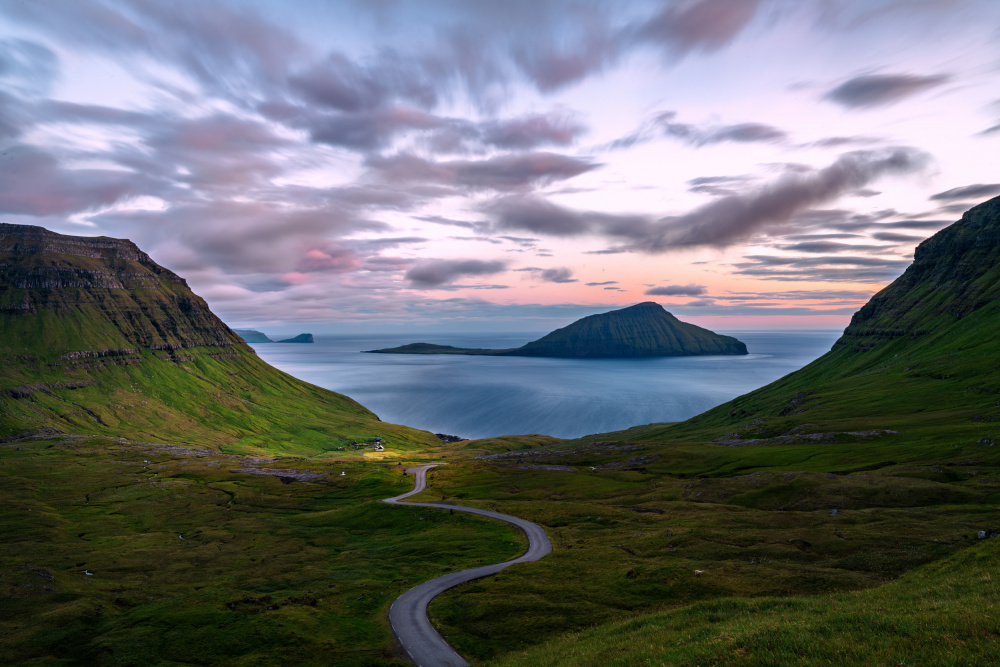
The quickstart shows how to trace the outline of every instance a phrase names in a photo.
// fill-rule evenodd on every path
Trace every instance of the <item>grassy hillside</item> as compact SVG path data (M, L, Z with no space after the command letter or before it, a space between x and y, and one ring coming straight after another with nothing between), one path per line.
M295 459L249 459L210 451L80 437L31 440L0 446L0 665L137 665L319 665L360 666L409 664L398 656L387 620L388 604L410 586L452 570L505 560L521 550L522 537L507 525L463 514L389 506L377 500L412 489L412 479L394 466L356 460L334 463Z
M1000 641L995 615L998 599L994 577L1000 554L1000 544L995 539L916 570L879 588L846 594L747 599L730 599L699 603L676 610L620 621L559 638L538 648L492 663L498 667L521 667L661 665L715 665L722 666L765 665L996 665Z
M415 449L439 444L432 434L379 421L374 414L345 396L305 383L264 364L244 341L221 322L179 276L159 266L127 240L62 236L36 227L0 224L0 415L0 438L49 429L76 434L92 434L224 448L228 451L320 454L380 435L396 448Z
M900 441L950 443L1000 439L1000 363L1000 339L995 335L1000 321L1000 197L971 209L961 220L917 246L914 264L898 279L873 297L857 314L830 352L798 371L685 422L673 425L653 424L589 438L637 441L725 442L731 445L785 446L810 433L839 433L838 439L860 439L847 433L871 430L898 430Z

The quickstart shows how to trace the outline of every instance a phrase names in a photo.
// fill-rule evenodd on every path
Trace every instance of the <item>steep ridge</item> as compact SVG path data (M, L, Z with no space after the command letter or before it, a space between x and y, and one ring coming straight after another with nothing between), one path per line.
M0 224L0 438L45 428L69 432L224 445L271 451L317 451L380 434L406 446L435 443L434 435L381 423L375 415L347 397L309 385L268 366L194 294L181 277L159 265L129 240L64 236L36 226Z
M918 245L912 266L859 310L831 351L796 372L680 424L639 427L605 437L718 439L751 441L812 432L860 432L873 428L903 429L912 432L925 428L952 437L1000 438L991 425L1000 419L1000 340L995 334L1000 321L1000 198L992 199L967 211L960 220Z
M689 323L682 322L655 302L644 302L626 308L586 317L519 348L503 350L462 348L424 343L415 343L393 348L369 351L377 353L410 354L443 354L583 358L620 358L707 355L746 355L747 351L745 344L732 337L721 335Z
M58 351L60 361L125 357L134 360L143 348L172 354L186 348L229 348L242 345L242 340L220 321L178 275L156 264L131 241L103 237L93 238L64 236L35 226L0 224L0 311L6 350L36 351L42 341L49 357ZM232 358L236 353L228 349L222 354ZM221 351L208 352L219 356Z

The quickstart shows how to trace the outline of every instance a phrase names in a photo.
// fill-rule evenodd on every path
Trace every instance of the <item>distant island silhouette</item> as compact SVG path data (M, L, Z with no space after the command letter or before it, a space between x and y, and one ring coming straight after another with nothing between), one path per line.
M748 353L745 344L734 337L717 334L701 327L681 321L655 302L644 302L626 308L583 318L519 348L499 349L462 348L428 343L414 343L392 348L364 351L371 353L400 354L437 354L582 358L618 358L707 355L744 355Z

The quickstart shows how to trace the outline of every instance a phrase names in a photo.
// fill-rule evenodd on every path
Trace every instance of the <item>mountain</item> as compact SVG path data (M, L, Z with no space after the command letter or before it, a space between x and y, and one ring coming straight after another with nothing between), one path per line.
M276 341L279 343L314 343L313 335L308 333L303 333L292 338Z
M679 320L657 303L644 302L621 310L586 317L515 350L501 353L508 356L567 357L581 358L678 356L701 355L746 355L747 351L745 344L732 337L717 334L706 329Z
M255 330L237 329L233 329L234 333L241 337L245 342L252 343L268 343L275 342L261 332Z
M830 351L798 371L676 426L650 425L619 433L628 439L673 438L749 440L785 437L792 432L860 432L877 428L931 434L938 439L1000 440L1000 430L992 427L1000 418L1000 338L995 334L1000 320L1000 198L994 198L969 210L955 223L922 242L915 250L913 262L900 277L875 295L860 309Z
M679 320L655 302L645 302L627 308L586 317L519 348L507 350L492 350L459 348L422 343L369 351L379 353L412 354L456 354L580 358L619 358L706 355L746 355L747 351L745 344L732 337L717 334L708 330Z
M129 240L66 236L33 226L0 223L0 438L41 429L227 447L228 451L319 452L382 434L390 445L409 447L437 443L433 434L380 422L376 416L349 398L303 382L265 364L245 342L212 313L181 277L157 264Z

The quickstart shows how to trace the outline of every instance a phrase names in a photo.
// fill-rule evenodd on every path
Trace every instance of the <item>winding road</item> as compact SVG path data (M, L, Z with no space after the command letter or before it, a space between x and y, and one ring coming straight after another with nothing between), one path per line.
M415 475L415 485L413 491L382 501L392 504L439 508L466 512L496 519L515 525L527 535L529 545L527 551L518 558L504 562L455 572L427 581L405 592L392 603L389 612L390 624L397 639L418 667L463 667L470 664L457 653L435 629L428 618L427 609L429 602L440 593L463 583L495 574L513 564L538 560L552 551L551 544L544 530L536 524L519 518L491 511L443 503L409 503L401 501L426 489L426 473L440 463L424 466L407 468L405 472Z

